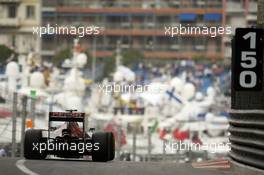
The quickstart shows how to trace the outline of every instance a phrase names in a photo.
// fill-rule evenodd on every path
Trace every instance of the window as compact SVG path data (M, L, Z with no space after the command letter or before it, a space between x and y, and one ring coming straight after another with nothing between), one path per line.
M8 18L16 18L17 8L17 6L13 5L9 5L8 8Z
M15 47L16 47L16 36L14 35L11 36L12 46Z
M35 17L35 7L33 5L30 5L26 6L26 18L29 19L34 19Z

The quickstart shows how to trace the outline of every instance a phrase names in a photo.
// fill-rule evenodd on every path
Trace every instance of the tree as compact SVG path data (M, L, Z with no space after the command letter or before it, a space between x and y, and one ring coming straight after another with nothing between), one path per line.
M8 58L11 58L9 57L13 54L16 54L13 50L4 45L0 45L0 64L5 64Z
M121 55L122 59L121 64L128 67L132 67L133 65L143 61L144 60L144 56L142 52L139 51L134 49L129 49L131 50L126 50L121 52ZM114 55L108 58L106 58L103 60L104 66L103 77L109 77L109 75L115 71L115 62L116 54L114 54Z
M70 48L66 48L66 49L61 50L55 54L52 60L52 63L56 66L60 66L63 62L65 59L73 57L72 56L72 50Z
M92 57L89 50L87 50L83 53L85 53L87 57L87 63L85 67L89 69L91 68L92 64Z
M143 53L138 50L132 49L128 50L126 50L122 52L122 64L125 66L130 67L134 64L136 64L143 61L144 60L144 56Z
M101 76L105 77L109 77L110 74L114 72L115 68L115 56L110 56L112 57L106 58L103 60L104 66L103 75Z

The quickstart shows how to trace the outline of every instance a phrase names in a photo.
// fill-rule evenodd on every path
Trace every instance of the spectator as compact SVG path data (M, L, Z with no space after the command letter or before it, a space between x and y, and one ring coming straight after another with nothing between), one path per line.
M1 148L0 151L0 157L6 157L7 155L6 150L3 148Z

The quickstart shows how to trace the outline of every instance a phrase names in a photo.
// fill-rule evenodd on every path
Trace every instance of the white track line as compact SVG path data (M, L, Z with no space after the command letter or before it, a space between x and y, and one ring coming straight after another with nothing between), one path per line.
M21 159L17 161L16 164L17 168L21 170L23 172L28 175L40 175L36 173L27 168L24 164L24 162L27 160L23 159Z

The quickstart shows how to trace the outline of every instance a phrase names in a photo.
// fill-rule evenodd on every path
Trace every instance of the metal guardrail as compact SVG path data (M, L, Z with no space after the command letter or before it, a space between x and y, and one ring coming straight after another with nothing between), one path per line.
M191 1L183 0L175 0L168 2L170 1L162 0L150 0L132 1L128 0L120 1L111 1L107 0L95 1L89 0L91 1L77 0L74 1L70 0L57 1L51 0L45 0L44 2L44 6L65 6L78 7L78 6L95 8L112 7L130 7L151 8L156 8L154 7L162 8L175 7L179 6L187 8L197 8L212 7L221 8L222 6L222 1L218 0L203 0L195 1L189 0Z
M0 0L0 3L16 3L21 2L21 0Z

